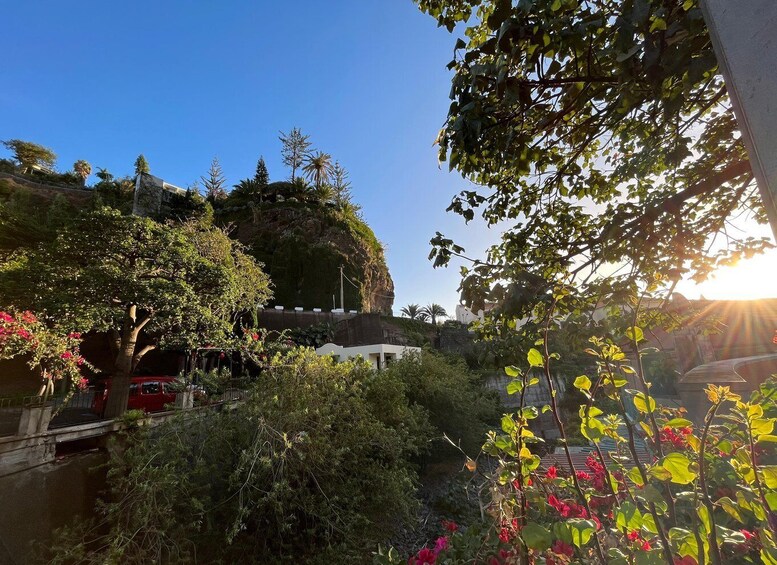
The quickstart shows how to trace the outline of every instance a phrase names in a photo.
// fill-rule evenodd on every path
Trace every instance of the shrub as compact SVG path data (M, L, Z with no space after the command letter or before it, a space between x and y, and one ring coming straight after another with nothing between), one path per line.
M310 351L297 350L274 359L272 369L261 372L249 400L230 411L206 411L194 416L183 415L156 428L141 427L127 436L123 447L112 451L109 478L112 499L101 508L103 536L83 535L98 529L87 527L63 532L54 548L55 562L115 563L178 562L225 562L363 563L373 545L385 538L414 507L415 475L407 459L417 454L426 440L423 410L407 402L398 380L373 371L365 362L335 363Z
M454 442L460 442L463 449L471 455L478 452L490 424L497 422L500 414L498 398L495 391L486 391L479 376L470 371L463 360L425 350L419 354L410 354L389 365L385 372L401 381L404 385L410 404L422 407L426 412L438 436L446 435Z
M542 466L536 449L541 440L532 433L529 422L538 417L539 410L528 405L502 418L500 431L491 431L483 451L499 463L491 477L490 522L484 530L453 532L437 540L434 548L423 548L408 561L413 564L474 563L543 563L547 565L595 563L632 564L777 563L777 451L774 430L777 419L777 380L767 380L747 403L727 388L710 385L706 392L711 406L699 426L687 419L683 410L658 406L643 375L641 359L652 348L642 347L642 329L632 326L625 333L637 352L633 361L612 341L593 337L587 351L595 361L595 373L578 376L574 384L586 400L579 406L580 432L593 446L584 469L573 467L570 453L566 452L567 467ZM538 348L527 351L528 368L509 367L505 370L515 378L507 389L515 395L544 379L552 391L551 365L558 356L547 351L547 331ZM403 563L396 552L381 550L375 555L375 564ZM637 454L635 438L645 436L653 454L647 461ZM568 423L561 420L554 395L546 409L553 413L563 438ZM616 452L606 451L604 443L615 442ZM603 412L604 399L615 412ZM630 379L639 389L628 388Z

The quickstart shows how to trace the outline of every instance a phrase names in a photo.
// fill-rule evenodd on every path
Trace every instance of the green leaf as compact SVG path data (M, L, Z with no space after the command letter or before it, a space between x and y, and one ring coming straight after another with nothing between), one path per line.
M518 393L522 391L524 387L523 383L520 379L516 379L509 382L506 388L508 394L510 395Z
M693 426L693 422L689 420L681 418L675 418L666 422L664 425L671 428L678 428L689 427Z
M643 413L651 413L655 411L656 407L656 402L652 397L648 396L641 392L639 392L634 396L633 401L636 409Z
M765 465L758 468L763 477L765 485L770 489L774 489L777 488L777 466L773 465Z
M511 377L517 377L521 375L521 372L519 368L514 366L508 366L504 368L504 370L507 375Z
M638 530L642 527L643 522L641 513L634 503L628 501L624 501L619 508L614 511L615 520L619 528L623 529Z
M502 417L501 422L501 427L504 432L509 434L515 431L516 427L516 423L511 416L507 414Z
M631 327L627 328L625 333L627 338L632 342L641 342L644 338L643 330L635 325Z
M544 362L542 354L535 348L531 348L527 355L527 359L531 367L540 367L544 366Z
M678 484L688 484L696 479L697 474L690 469L691 465L691 461L684 454L675 452L665 456L661 463L662 467L671 474L671 482Z
M581 375L576 378L574 382L574 387L580 390L585 390L583 391L589 392L592 383L590 379L585 375Z
M571 519L566 521L571 530L573 543L576 547L581 548L589 542L596 530L596 524L593 520Z
M543 551L549 548L552 542L552 537L550 531L544 527L534 522L530 522L525 525L521 531L521 537L527 547L539 551Z

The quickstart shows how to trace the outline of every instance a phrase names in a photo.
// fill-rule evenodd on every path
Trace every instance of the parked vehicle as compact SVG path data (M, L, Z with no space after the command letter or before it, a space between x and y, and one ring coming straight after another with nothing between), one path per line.
M127 410L135 409L147 412L156 412L165 410L167 405L174 404L176 397L176 377L166 376L132 376L130 383ZM97 383L95 387L95 393L93 407L95 413L103 415L112 381L108 379L103 382Z

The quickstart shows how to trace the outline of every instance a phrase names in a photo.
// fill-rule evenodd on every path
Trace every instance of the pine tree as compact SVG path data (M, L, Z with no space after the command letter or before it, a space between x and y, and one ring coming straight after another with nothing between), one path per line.
M302 134L300 128L294 128L287 134L280 132L279 138L283 145L282 150L283 163L291 168L291 181L294 182L296 175L296 170L302 166L305 157L309 152L310 147L309 136Z
M149 174L150 172L150 167L146 159L143 154L140 154L135 161L134 166L135 171L135 175L138 175L142 173Z
M227 195L225 190L226 182L223 172L217 157L214 157L206 176L201 177L205 190L205 194L208 201L213 202L225 199Z
M345 202L352 203L351 186L349 178L349 174L345 168L337 160L332 168L331 177L331 183L335 193L335 201L339 208Z
M260 187L265 188L269 183L269 174L264 160L261 155L258 161L255 175L254 180Z

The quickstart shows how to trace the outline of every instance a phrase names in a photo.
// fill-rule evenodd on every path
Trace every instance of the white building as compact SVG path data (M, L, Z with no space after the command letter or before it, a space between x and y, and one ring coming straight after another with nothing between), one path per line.
M347 347L341 346L332 343L328 343L316 349L316 353L321 356L332 355L338 361L343 361L357 357L361 357L370 363L376 369L383 369L393 361L401 359L409 353L414 352L420 353L422 348L416 347L387 344L376 344Z

